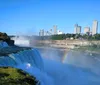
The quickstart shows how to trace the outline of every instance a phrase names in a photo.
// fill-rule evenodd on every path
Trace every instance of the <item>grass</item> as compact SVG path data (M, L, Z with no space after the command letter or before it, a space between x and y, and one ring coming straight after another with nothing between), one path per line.
M35 84L40 83L34 78L36 77L31 76L23 71L19 69L8 67L4 67L0 68L0 85L37 85Z

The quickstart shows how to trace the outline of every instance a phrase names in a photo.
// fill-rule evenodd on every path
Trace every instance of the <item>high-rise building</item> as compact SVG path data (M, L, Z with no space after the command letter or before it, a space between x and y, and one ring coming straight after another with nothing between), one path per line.
M74 28L74 32L76 35L77 31L78 24L75 24Z
M42 29L41 32L41 36L44 36L44 29Z
M96 34L98 29L98 21L96 20L94 20L93 23L92 31L92 35Z
M42 29L41 31L40 29L39 36L44 36L45 32L44 34L44 29Z
M52 29L50 29L50 35L54 34L52 33Z
M84 31L85 34L90 33L90 27L86 27L85 26Z
M80 34L81 32L81 26L78 26L77 28L77 32L75 33Z
M58 34L57 33L57 25L54 25L53 27L54 31L54 35Z
M75 24L74 28L75 32L75 34L80 34L81 32L81 26L78 26L78 24Z

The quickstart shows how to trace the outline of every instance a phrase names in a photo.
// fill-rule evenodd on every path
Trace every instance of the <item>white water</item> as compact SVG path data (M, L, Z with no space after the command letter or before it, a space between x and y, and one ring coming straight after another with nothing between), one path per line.
M30 40L27 38L23 36L18 36L20 37L13 37L12 40L14 40L14 44L20 46L29 46L30 44Z
M60 62L50 60L49 58L47 59L42 57L42 59L39 53L36 49L33 49L31 50L22 51L16 54L11 54L6 57L5 56L0 57L0 66L11 66L17 68L19 68L31 74L32 75L34 75L37 79L38 80L40 81L41 85L100 85L100 76L98 75L96 75L96 73L91 71L92 69L91 70L87 70L84 68L75 67L77 66L77 65L73 63L70 63L73 65L68 65L68 61L66 61L67 63L64 64ZM57 59L58 54L57 57L54 53L54 56L52 58L56 56ZM80 63L81 64L80 67L84 65ZM94 63L89 63L92 64ZM48 55L50 55L49 53ZM79 57L81 57L80 55ZM73 58L72 59L73 61ZM80 59L81 61L81 58ZM84 66L85 68L85 65Z
M6 42L2 42L1 40L0 44L0 48L7 47L8 47L8 44Z
M10 54L7 56L0 56L0 67L7 67L8 66L21 69L36 77L37 81L38 79L41 84L42 85L53 85L53 82L51 77L49 76L48 75L44 70L44 64L42 59L38 51L36 50L38 49L33 49L29 50L21 51L19 52L14 54Z

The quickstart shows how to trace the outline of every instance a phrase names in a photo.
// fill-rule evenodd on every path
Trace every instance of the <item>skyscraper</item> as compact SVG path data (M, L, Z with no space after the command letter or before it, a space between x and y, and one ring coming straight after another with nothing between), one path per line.
M75 32L75 34L80 34L81 32L81 26L78 26L78 24L75 24L74 28Z
M80 34L81 32L81 26L78 26L77 29L77 34Z
M44 36L44 29L42 29L42 36Z
M39 36L44 36L45 32L44 34L44 29L42 29L41 31L40 29Z
M92 35L96 34L98 29L98 21L96 20L93 21L92 31Z
M50 29L50 35L54 34L52 33L52 29Z
M58 34L57 33L57 25L55 25L53 26L54 30L54 35Z
M76 35L77 31L78 24L75 24L74 28L74 32Z

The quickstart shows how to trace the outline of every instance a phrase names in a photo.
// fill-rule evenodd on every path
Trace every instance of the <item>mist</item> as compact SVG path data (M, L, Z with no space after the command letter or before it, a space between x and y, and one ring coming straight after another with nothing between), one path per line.
M38 81L39 80L41 84L42 85L100 85L100 76L99 72L100 72L99 66L100 64L97 58L95 60L95 57L91 56L91 54L84 53L80 51L71 51L67 53L66 57L63 62L62 59L63 58L66 51L64 51L52 48L35 48L40 52L44 65L44 70L40 70L39 68L31 67L25 70L28 72L32 75L36 77ZM22 41L17 42L20 44L21 42ZM26 68L27 66L24 65ZM22 68L23 66L23 65L21 66ZM38 60L37 61L38 63Z

